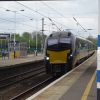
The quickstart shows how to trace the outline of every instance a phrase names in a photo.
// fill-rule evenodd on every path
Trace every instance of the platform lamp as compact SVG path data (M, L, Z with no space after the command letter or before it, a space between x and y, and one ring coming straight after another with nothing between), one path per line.
M89 31L93 30L94 29L89 28L91 29L86 29ZM91 36L90 32L89 32L89 36Z
M29 37L29 41L30 41L30 36L32 37L32 41L34 36L32 32ZM34 19L32 18L29 20L34 21ZM34 51L34 44L33 46L33 53ZM30 43L29 42L29 47L30 47Z
M38 45L37 37L38 39L37 34L37 27L38 25L37 24L38 20L36 19L34 20L33 18L29 20L34 21L35 21L36 25L36 29L35 36L36 34L36 39L35 43L36 41L35 46L35 56L37 56L37 43Z
M15 29L13 42L14 44L14 60L15 58L15 53L16 49L15 51L16 41L16 36L15 38L16 32L16 13L19 12L19 11L13 10L15 11L7 9L5 10L8 12L13 12L14 13L15 25L14 23ZM20 10L20 11L24 11L24 9Z

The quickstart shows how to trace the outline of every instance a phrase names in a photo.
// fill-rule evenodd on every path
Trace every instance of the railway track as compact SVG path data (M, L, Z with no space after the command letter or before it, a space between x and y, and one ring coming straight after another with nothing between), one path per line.
M38 62L37 64L37 61L34 65L34 63L29 64L31 63L28 64L30 65L26 64L20 65L16 67L12 68L9 69L9 68L3 70L3 73L1 69L0 71L1 72L0 74L4 75L4 78L0 77L0 100L9 100L6 96L6 92L8 96L9 92L10 94L9 98L13 97L14 96L16 95L14 94L13 93L14 90L9 91L11 92L8 91L12 88L18 87L19 85L23 85L22 90L20 87L20 93L17 93L18 96L21 92L22 94L23 87L24 89L24 84L29 84L36 81L37 80L33 78L36 77L38 78L40 75L42 79L42 75L45 75L45 69L43 61L40 61L40 63ZM30 88L31 88L30 85L27 89L27 87L25 87L26 89L25 91ZM6 75L4 74L5 72L6 74ZM45 79L47 79L46 77ZM38 83L37 81L36 83Z
M35 76L40 74L45 73L45 67L43 66L41 67L39 67L25 72L12 76L5 78L1 80L0 81L0 88L4 88L11 85L24 80Z
M0 89L4 88L16 83L28 78L38 75L42 73L45 73L45 67L43 66L43 62L38 63L40 62L36 63L29 63L29 65L27 64L20 65L13 68L9 68L11 69L7 68L9 69L0 70L0 75L3 77L0 77Z
M43 60L39 60L41 61L31 62L20 64L14 65L2 67L0 69L0 80L2 80L2 76L4 78L10 77L8 76L12 76L18 74L19 74L28 70L35 68L37 68L38 65L44 65L44 64Z
M24 100L24 98L26 98L29 93L30 95L32 91L33 92L35 89L40 87L43 86L43 85L48 83L48 84L52 82L54 79L53 77L50 77L41 82L37 84L23 92L10 99L11 100Z

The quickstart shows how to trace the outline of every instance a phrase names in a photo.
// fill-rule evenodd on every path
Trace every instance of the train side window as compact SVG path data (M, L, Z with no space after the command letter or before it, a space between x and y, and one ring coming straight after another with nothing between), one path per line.
M82 41L81 44L82 45L81 48L83 50L87 50L88 46L86 42L84 41Z
M84 43L83 45L83 49L87 49L87 44Z

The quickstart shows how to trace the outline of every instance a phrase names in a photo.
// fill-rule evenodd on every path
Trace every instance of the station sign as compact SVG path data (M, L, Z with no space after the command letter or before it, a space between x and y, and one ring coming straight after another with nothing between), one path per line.
M6 33L7 34L3 33L0 33L0 39L5 39L10 38L10 34Z
M8 37L0 36L0 39L6 39Z

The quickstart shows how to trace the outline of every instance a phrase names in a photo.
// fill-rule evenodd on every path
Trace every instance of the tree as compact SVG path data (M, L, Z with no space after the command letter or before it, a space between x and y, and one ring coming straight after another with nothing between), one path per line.
M97 38L91 37L93 36L88 36L88 38L87 39L93 42L96 48L97 48Z
M15 39L16 41L20 41L21 39L21 37L19 33L16 33L15 35ZM11 34L11 41L15 40L14 39L14 34L15 33Z
M44 39L45 41L46 35L43 35L42 37L42 33L38 31L35 31L30 34L29 32L25 32L22 34L21 41L23 41L27 43L29 45L30 49L31 50L35 50L36 48L36 34L37 36L37 48L40 52L41 48L41 44L45 42ZM42 41L42 42L41 43L41 41Z
M29 32L25 32L22 34L21 41L26 42L28 43L30 38L30 33Z

